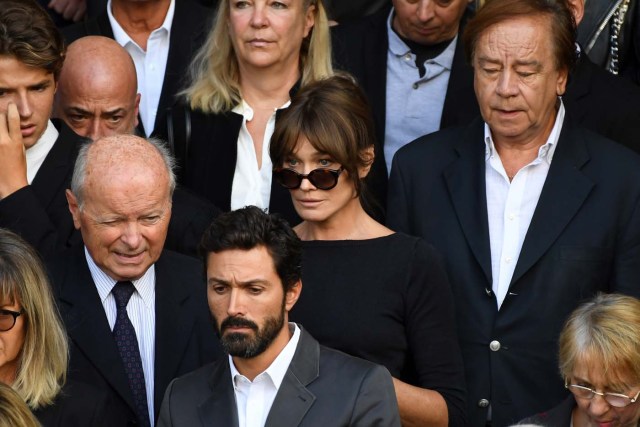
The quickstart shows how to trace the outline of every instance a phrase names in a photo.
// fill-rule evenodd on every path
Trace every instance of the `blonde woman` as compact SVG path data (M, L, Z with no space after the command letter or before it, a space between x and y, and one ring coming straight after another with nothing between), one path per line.
M562 427L640 427L640 300L634 297L615 294L600 294L577 309L571 314L560 335L559 342L559 361L560 373L565 381L565 386L570 393L563 403L552 409L528 420L545 426Z
M12 387L25 402L44 426L112 426L107 415L107 398L91 387L79 383L65 384L68 359L68 341L56 308L47 276L35 251L19 237L11 232L0 228L0 382Z
M0 383L0 427L13 427L17 426L24 427L40 427L40 424L22 399L10 386Z
M297 88L332 74L330 40L327 18L321 0L222 0L219 5L214 25L205 44L196 57L192 66L192 84L184 91L185 105L177 105L168 111L164 129L158 129L158 136L166 138L174 149L180 165L180 179L183 184L211 201L224 211L252 205L278 212L291 219L294 212L287 193L276 186L272 194L271 162L268 147L278 111L288 106L291 97Z

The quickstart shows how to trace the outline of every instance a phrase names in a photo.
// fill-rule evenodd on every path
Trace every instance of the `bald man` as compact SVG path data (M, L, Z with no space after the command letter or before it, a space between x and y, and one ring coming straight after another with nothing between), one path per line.
M136 70L133 61L125 49L112 39L100 36L89 36L77 40L69 45L65 61L60 76L54 104L54 116L62 119L78 134L94 140L102 136L133 132L138 123L138 108L141 96L137 92Z
M89 36L77 40L68 47L65 63L61 72L54 104L54 116L60 118L77 134L94 140L108 136L134 133L138 120L138 105L141 97L136 90L136 71L132 60L127 52L114 40L100 36ZM209 224L220 212L213 204L179 187L173 194L173 208L175 213L170 222L166 245L170 249L192 256L196 256L201 235ZM72 234L71 219L68 214L59 223L60 229Z
M50 262L50 270L60 308L71 342L69 377L101 388L110 394L113 402L113 411L122 417L120 425L153 426L165 388L172 379L217 358L220 352L206 303L206 293L201 284L203 267L199 261L164 249L172 208L172 193L175 187L175 177L171 168L172 160L163 145L132 135L119 135L100 139L83 147L80 151L74 168L71 187L66 194L75 227L80 230L83 245L67 250ZM136 339L127 341L126 336Z

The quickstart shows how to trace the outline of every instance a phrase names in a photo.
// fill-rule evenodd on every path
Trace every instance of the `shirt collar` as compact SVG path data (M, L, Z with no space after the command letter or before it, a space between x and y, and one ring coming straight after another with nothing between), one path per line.
M123 47L130 43L137 45L125 31L112 14L112 4L111 0L108 0L107 7L107 12L110 23L116 42ZM156 29L151 33L158 31L164 31L168 35L171 31L173 18L175 13L175 0L171 0L168 10L162 25L157 29Z
M290 330L293 329L293 335L285 347L267 369L256 377L257 378L266 374L271 379L277 390L278 390L290 365L298 345L300 337L300 330L296 323L290 322L289 325ZM231 356L228 357L233 385L236 389L236 380L240 378L245 377L236 369Z
M243 99L242 99L240 103L232 109L232 112L243 116L246 121L251 121L254 115L254 111L250 105ZM291 104L291 100L289 100L279 108L274 109L274 114L278 110L287 108Z
M402 57L408 54L411 54L411 50L407 45L395 32L392 27L392 23L395 10L393 7L387 19L387 29L389 49L396 57ZM456 45L458 37L458 35L456 35L447 48L439 55L432 60L448 70L451 70Z
M555 152L564 120L565 114L565 109L561 98L558 98L560 104L552 130L545 144L539 148L537 159L546 161L549 165L551 162ZM491 156L495 153L495 145L491 135L491 131L488 124L485 121L484 128L485 156L485 161L488 161Z
M111 292L117 281L109 276L102 270L97 265L92 258L88 250L85 245L85 255L88 265L90 271L101 300L103 304ZM148 270L138 279L131 281L146 306L151 309L154 296L155 280L155 269L153 263Z
M35 144L25 151L25 153L27 164L35 167L37 166L36 170L31 170L28 166L27 174L29 184L33 181L38 170L37 170L44 160L54 145L59 135L58 131L49 119L46 129ZM41 162L37 160L41 158ZM39 163L36 165L32 164L34 163Z

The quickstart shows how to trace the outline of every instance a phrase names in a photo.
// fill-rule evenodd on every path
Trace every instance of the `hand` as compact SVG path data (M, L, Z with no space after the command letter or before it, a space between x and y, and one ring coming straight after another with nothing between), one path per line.
M87 7L86 0L51 0L47 6L52 9L61 14L66 20L71 20L74 22L78 22L84 18L86 11Z
M16 104L10 103L7 108L7 112L0 112L0 199L4 198L18 190L28 185L25 147L22 140L22 136L20 128L20 118Z

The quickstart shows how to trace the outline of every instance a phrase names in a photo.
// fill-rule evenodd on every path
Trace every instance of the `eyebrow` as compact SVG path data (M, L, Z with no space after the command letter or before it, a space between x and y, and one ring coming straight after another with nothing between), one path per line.
M241 282L237 282L240 287L246 287L258 284L262 284L265 285L270 283L269 281L262 279L252 279L250 280ZM215 284L230 285L230 282L224 279L215 277L207 278L207 284Z
M44 88L48 87L53 83L48 79L44 79L46 80L43 80L38 83L33 84L28 86L29 89L40 88Z

